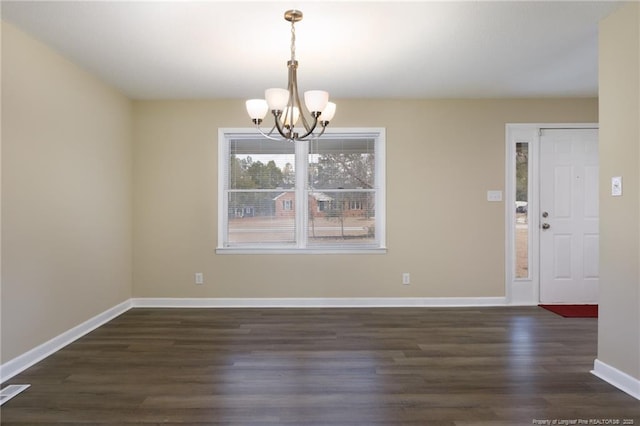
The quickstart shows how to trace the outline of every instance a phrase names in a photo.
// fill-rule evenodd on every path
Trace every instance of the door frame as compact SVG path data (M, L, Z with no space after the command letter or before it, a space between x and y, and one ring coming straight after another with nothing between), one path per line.
M546 129L564 129L571 130L576 129L599 128L598 123L507 123L505 127L506 142L505 147L505 282L506 303L510 305L538 305L540 297L540 240L538 230L540 226L539 216L540 166L540 146L541 130ZM528 278L516 278L515 269L515 214L516 174L515 153L516 143L528 143L529 162L528 167L528 266L529 274Z

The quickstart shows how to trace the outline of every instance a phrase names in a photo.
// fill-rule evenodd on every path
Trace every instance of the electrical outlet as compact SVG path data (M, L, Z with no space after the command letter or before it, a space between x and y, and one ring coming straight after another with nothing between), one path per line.
M204 280L203 273L195 273L195 284L200 285L204 283Z
M402 283L405 285L409 285L410 283L410 273L403 273L402 276Z

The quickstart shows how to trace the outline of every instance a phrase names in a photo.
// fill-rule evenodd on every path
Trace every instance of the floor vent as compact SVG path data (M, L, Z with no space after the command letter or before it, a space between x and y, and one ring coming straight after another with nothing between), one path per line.
M30 384L25 384L23 385L7 385L4 389L0 390L0 406L2 405L23 391L30 387Z

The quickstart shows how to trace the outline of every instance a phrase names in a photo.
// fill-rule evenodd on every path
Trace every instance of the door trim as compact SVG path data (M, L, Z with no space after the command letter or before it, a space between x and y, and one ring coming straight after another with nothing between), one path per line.
M507 123L505 130L506 139L505 146L505 293L507 304L512 305L538 305L540 296L539 251L539 234L537 230L540 226L538 214L531 214L539 211L539 162L540 134L543 129L565 129L569 130L591 128L599 129L598 123ZM515 195L516 189L515 168L515 147L518 142L529 143L528 192L528 230L528 258L529 278L515 278Z

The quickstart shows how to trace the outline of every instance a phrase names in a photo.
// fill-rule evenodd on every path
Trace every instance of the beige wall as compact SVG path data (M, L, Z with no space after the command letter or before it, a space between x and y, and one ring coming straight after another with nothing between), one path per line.
M529 122L598 122L596 99L542 99L538 100L339 100L334 127L385 127L387 132L387 235L388 253L384 255L216 255L214 250L217 240L217 131L219 127L249 127L241 100L135 102L134 107L134 297L499 297L505 295L504 270L504 204L486 202L486 190L504 190L505 144L505 124ZM197 286L193 284L193 272L205 272L205 285ZM401 284L401 272L410 272L412 283L408 287Z
M131 297L132 255L131 241L132 229L132 164L131 145L132 119L131 102L51 50L8 24L2 23L2 246L1 359L4 363Z
M601 23L600 30L600 173L601 179L600 210L601 214L600 247L601 278L598 359L599 360L640 380L640 166L640 5L635 2L624 6ZM611 176L623 176L623 197L610 197Z

